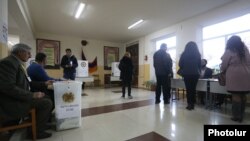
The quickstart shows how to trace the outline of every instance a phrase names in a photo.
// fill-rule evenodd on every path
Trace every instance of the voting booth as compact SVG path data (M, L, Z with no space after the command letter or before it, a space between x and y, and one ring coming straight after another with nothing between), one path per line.
M112 62L112 67L111 65L112 71L112 76L120 76L120 71L118 65L119 67L119 62Z
M76 77L88 77L89 76L89 72L88 61L82 60L78 60L78 67L76 69Z
M59 81L54 83L53 83L55 99L55 110L56 126L56 130L62 130L67 129L80 127L81 125L81 103L82 83L77 81Z

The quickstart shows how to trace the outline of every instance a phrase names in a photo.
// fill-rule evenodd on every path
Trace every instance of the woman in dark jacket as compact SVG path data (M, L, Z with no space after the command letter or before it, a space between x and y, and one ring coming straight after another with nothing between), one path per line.
M187 93L187 100L188 106L185 108L192 111L194 108L196 93L196 85L197 85L200 74L201 68L201 56L199 52L198 47L196 43L192 41L191 41L186 44L184 52L181 55L179 63L179 66L182 71L182 73L184 80L185 85Z
M119 64L120 74L120 79L122 82L122 97L125 98L125 89L127 85L128 88L128 98L130 99L134 98L131 95L131 84L133 72L133 66L131 58L130 58L131 56L129 52L126 52L122 59L121 59Z

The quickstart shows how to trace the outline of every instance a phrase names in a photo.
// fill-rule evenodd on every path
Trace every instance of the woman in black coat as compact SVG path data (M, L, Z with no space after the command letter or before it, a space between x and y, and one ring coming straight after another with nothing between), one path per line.
M182 71L182 73L184 80L185 85L187 93L187 101L188 105L185 109L192 110L194 109L196 94L196 86L198 82L199 77L201 72L201 56L199 52L198 47L196 43L192 41L191 41L186 44L184 52L181 55L179 62L179 66Z
M123 57L120 61L119 65L120 73L120 79L122 82L122 97L125 98L125 89L127 85L128 88L128 98L130 99L134 98L131 95L131 84L133 72L133 66L131 58L130 58L131 56L129 52L126 52Z

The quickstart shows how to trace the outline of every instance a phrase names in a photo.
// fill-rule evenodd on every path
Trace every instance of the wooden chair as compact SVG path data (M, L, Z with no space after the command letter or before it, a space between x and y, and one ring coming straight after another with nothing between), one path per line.
M33 141L37 140L36 139L36 111L34 107L33 109L31 109L29 113L31 116L31 121L24 121L17 125L13 125L9 126L0 127L0 132L8 131L12 130L16 130L17 129L31 127L32 131L32 137Z

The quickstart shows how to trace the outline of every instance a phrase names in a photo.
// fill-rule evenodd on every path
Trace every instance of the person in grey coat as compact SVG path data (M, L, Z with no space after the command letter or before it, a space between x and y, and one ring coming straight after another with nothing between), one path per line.
M162 45L161 43L160 49L154 53L153 60L153 64L155 69L155 73L157 82L155 94L156 94L155 104L159 104L160 103L161 91L162 90L163 92L163 96L164 104L169 104L170 94L170 78L173 73L172 70L172 60L169 54L166 52L167 48L167 44L163 43Z
M242 121L244 117L246 100L246 96L250 91L250 84L249 86L250 78L250 56L249 51L239 36L232 36L227 42L225 51L222 57L221 58L222 62L221 67L221 72L224 72L226 75L226 83L225 87L228 92L232 93L232 116L231 120L235 121L242 122Z

